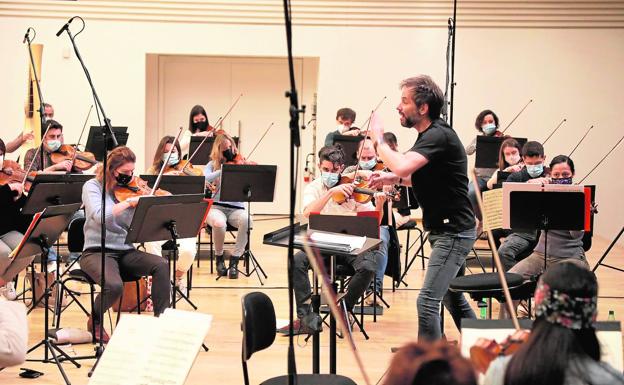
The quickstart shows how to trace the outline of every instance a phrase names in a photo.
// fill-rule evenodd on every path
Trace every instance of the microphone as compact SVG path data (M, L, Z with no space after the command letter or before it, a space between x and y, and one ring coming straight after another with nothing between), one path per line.
M58 37L65 31L69 29L68 28L70 24L75 18L76 17L73 17L68 20L68 21L56 34L57 38Z
M24 44L28 41L30 30L30 28L28 28L25 35L23 40L23 44Z

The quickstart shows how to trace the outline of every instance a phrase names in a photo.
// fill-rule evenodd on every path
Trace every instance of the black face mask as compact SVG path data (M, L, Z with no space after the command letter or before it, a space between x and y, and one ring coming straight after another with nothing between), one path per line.
M118 184L122 186L124 186L128 185L131 181L133 177L133 175L132 174L128 175L128 174L119 173L115 178Z
M208 125L208 121L199 121L201 122L197 122L193 123L193 128L197 133L197 131L202 132L207 130Z
M235 155L229 147L228 149L222 152L223 157L229 162L233 161L235 157Z

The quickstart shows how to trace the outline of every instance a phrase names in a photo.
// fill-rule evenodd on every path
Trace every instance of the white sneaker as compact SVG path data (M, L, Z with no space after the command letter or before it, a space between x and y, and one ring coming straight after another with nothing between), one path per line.
M6 285L0 288L0 292L7 300L12 301L16 299L17 295L17 293L14 286L14 284L11 280L11 282L7 282Z

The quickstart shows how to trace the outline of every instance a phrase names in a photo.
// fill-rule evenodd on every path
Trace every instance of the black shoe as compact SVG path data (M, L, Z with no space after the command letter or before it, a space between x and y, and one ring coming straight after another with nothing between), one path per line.
M229 263L229 271L228 278L231 279L238 279L238 272L239 274L237 267L239 259L239 257L237 256L230 256Z
M228 270L225 265L224 260L224 256L222 255L217 255L216 258L216 268L218 276L226 276L228 271Z

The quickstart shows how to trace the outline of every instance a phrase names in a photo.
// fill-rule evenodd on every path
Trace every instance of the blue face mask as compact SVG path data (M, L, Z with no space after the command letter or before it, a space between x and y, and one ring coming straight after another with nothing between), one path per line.
M360 161L359 164L360 168L364 170L370 170L375 167L376 163L377 165L377 160L374 158L368 161Z
M48 140L47 143L47 145L50 151L53 152L57 151L61 146L61 142L58 140Z
M494 123L490 123L482 126L482 130L485 135L489 136L495 133L497 127Z
M536 178L542 175L544 168L543 169L543 164L539 164L535 165L526 165L526 168L528 173L531 178Z
M179 163L179 156L177 152L173 153L171 153L168 164L170 166L174 166ZM163 162L166 161L167 157L167 153L164 153L162 158Z
M338 183L339 179L339 174L337 173L323 172L321 174L323 184L328 188L332 188L333 187Z
M551 184L562 184L571 185L572 183L572 177L568 177L566 178L551 178Z

